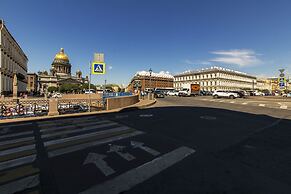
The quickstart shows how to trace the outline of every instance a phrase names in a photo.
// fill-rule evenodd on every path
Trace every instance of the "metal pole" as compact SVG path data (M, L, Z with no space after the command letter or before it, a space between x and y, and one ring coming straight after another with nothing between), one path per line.
M92 67L91 62L89 63L90 67L89 82L89 102L88 111L91 112L91 100L90 96L91 92L91 79Z

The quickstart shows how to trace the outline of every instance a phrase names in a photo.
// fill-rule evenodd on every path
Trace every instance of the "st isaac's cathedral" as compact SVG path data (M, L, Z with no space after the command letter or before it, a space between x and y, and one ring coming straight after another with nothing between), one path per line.
M45 71L42 71L38 72L40 88L40 92L42 93L46 92L49 87L58 87L65 83L75 84L79 84L88 83L88 76L85 78L82 77L82 73L79 69L75 74L76 75L71 75L71 65L68 57L65 53L63 48L61 48L60 52L56 54L52 64L51 63L51 68L49 72Z

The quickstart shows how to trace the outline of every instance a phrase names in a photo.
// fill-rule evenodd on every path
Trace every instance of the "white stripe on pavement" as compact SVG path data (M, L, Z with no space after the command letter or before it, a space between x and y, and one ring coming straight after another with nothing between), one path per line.
M0 171L8 168L19 166L24 164L31 163L36 159L36 155L35 154L33 155L27 156L11 160L6 161L4 162L0 162Z
M245 105L249 104L246 102L241 103L244 105Z
M24 151L31 150L35 149L35 144L31 145L30 145L19 147L14 148L1 151L0 152L0 156L4 156L10 154L12 154Z
M1 139L12 137L15 137L25 135L32 135L33 133L33 131L28 131L26 132L16 133L4 135L1 135L0 138Z
M136 185L145 181L155 175L175 164L187 157L196 151L192 149L187 147L180 147L155 159L136 168L128 171L102 184L96 185L80 193L83 194L118 194L122 192L130 189Z
M265 104L260 104L257 106L264 107L265 107Z
M136 131L131 133L108 138L92 142L90 142L82 144L72 146L55 150L48 153L49 158L73 152L85 149L85 148L92 147L94 146L103 144L113 142L111 141L116 141L134 136L142 134L144 134L144 132L140 131Z
M282 105L281 104L280 109L287 109L289 107L286 105Z
M118 124L114 122L110 122L112 123L103 124L95 126L84 128L72 130L63 131L47 134L41 136L42 138L46 138L50 137L59 136L61 135L74 133L78 132L82 132L89 131L89 130L101 128L106 127L117 125Z
M34 138L32 135L31 137L17 138L19 139L8 140L0 142L0 146L5 145L18 143L23 142L34 140Z
M100 135L106 134L114 132L124 131L130 129L130 128L126 126L121 126L123 127L119 127L106 130L94 132L93 133L89 133L76 136L74 136L66 138L53 140L45 142L44 143L45 146L48 146L57 144L64 143L76 140L84 139L86 138L95 136Z

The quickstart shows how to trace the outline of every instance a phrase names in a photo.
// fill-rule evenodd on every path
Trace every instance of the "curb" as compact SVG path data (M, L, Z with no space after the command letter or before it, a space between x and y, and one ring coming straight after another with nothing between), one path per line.
M20 118L16 119L12 119L0 120L0 125L5 124L15 123L26 122L30 122L37 121L54 119L63 118L81 117L83 116L96 115L110 113L116 113L122 111L123 109L136 107L137 108L144 108L152 105L156 103L156 98L154 101L147 104L141 105L140 106L132 105L125 107L110 110L106 110L95 112L88 112L82 113L70 114L51 116L33 117Z

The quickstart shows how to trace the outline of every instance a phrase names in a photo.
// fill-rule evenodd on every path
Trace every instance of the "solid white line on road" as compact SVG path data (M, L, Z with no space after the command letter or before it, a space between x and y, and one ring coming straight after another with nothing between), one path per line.
M8 128L12 127L16 127L23 126L32 125L32 123L30 122L28 123L22 123L14 124L10 124L6 125L5 123L5 128L8 127ZM2 129L2 126L0 126L0 129Z
M264 107L265 107L265 104L260 104L257 106Z
M0 193L3 194L10 194L22 191L26 189L34 187L38 185L39 183L39 175L35 175L33 176L25 177L25 178L8 183L0 186Z
M245 105L249 104L246 102L241 103L244 105Z
M9 155L7 154L12 154L24 151L31 150L35 149L35 144L31 145L30 145L19 147L14 148L2 151L0 151L0 156Z
M16 133L4 135L1 135L0 138L1 139L12 137L15 137L25 135L29 135L33 134L33 131L28 131L26 132Z
M49 158L65 154L81 150L98 145L99 145L112 142L131 137L142 134L144 134L144 132L140 131L136 131L128 134L125 134L113 137L100 140L92 142L90 142L73 146L69 147L63 148L49 152L48 154Z
M17 138L19 139L8 140L0 142L0 146L10 144L18 143L28 141L34 140L34 138L32 135L31 137Z
M235 101L231 101L228 103L235 103Z
M196 151L192 149L187 147L180 147L155 159L136 168L128 171L102 184L96 185L80 193L83 194L118 194L122 192L130 189L136 185L143 182L157 174L182 160Z
M153 114L142 114L140 115L138 116L140 117L153 117Z
M11 160L3 162L0 163L0 171L8 168L19 166L24 164L31 163L36 159L36 155L35 154L33 155L27 156Z
M95 126L94 126L78 129L71 130L61 131L53 133L46 134L41 136L42 138L46 138L50 137L59 136L61 135L74 133L79 132L84 132L89 130L101 128L117 125L117 123L113 122L109 123L103 124Z
M130 128L126 126L121 126L123 127L118 127L101 131L97 131L97 132L83 134L66 138L58 139L45 142L44 143L45 146L48 146L56 144L64 143L77 140L84 139L90 137L96 136L110 133L109 134L113 132L117 132L124 131L130 129Z

